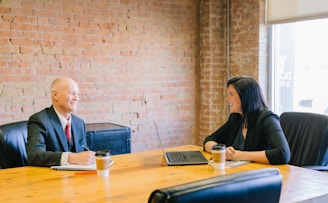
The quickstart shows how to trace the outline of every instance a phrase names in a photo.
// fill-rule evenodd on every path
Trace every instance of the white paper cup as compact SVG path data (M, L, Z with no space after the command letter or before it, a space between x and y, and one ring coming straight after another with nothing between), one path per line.
M108 150L103 150L101 151L97 151L96 154L96 161L97 173L98 177L108 177L110 172L110 151Z
M224 144L217 144L212 147L212 153L213 165L215 170L223 170L225 167L225 158L226 148Z

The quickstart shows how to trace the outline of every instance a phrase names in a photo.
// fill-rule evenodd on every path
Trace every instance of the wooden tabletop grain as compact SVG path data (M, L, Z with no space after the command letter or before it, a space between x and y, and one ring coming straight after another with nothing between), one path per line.
M286 165L272 165L252 163L234 168L221 171L214 170L211 165L175 166L167 166L163 165L161 149L149 151L111 156L115 163L111 168L110 175L108 178L104 178L98 177L94 171L87 172L79 171L58 171L43 167L22 167L0 170L0 202L89 202L134 203L147 202L149 196L152 191L156 189L194 181L219 175L234 173L263 168L278 168L283 176L283 184L280 202L284 203L301 202L328 202L328 173L315 171L294 166ZM167 149L168 151L189 150L202 150L200 146L187 145ZM203 152L206 157L210 159L210 154Z

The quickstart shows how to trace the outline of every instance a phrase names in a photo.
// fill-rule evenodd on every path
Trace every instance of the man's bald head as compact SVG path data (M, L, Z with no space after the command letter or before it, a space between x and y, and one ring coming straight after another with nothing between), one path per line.
M54 80L51 87L52 102L55 109L64 116L68 118L69 114L76 110L77 106L77 102L79 101L79 91L77 83L72 79L68 77L59 77Z

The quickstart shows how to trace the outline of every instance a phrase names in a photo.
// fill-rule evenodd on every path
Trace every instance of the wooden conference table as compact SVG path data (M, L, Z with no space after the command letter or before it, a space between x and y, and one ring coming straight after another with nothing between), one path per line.
M263 168L279 168L283 178L283 184L280 202L328 202L328 173L320 172L288 165L271 165L251 163L231 169L227 169L223 172L215 171L212 166L208 165L180 166L162 166L162 150L153 150L142 152L111 156L115 162L111 169L109 178L105 178L97 177L95 172L84 173L80 171L62 171L41 167L23 167L0 170L0 202L7 202L93 202L132 203L147 202L149 196L152 191L156 189L175 185L220 175L233 173ZM199 146L188 145L187 146L175 147L166 150L202 150ZM211 154L204 152L204 154L208 159Z

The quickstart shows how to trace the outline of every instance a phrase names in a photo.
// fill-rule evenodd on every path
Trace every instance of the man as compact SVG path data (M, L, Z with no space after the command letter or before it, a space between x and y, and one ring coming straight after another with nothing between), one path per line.
M79 91L77 83L70 78L65 77L61 77L54 80L52 84L51 90L52 106L49 107L31 116L28 122L28 135L26 147L28 161L28 165L37 166L46 166L48 167L56 165L74 164L87 165L95 163L95 153L91 151L83 151L86 149L86 135L85 124L83 120L72 114L76 110L79 99Z

